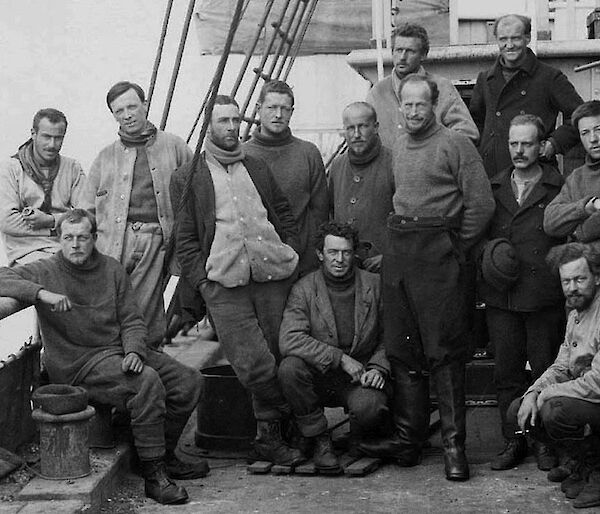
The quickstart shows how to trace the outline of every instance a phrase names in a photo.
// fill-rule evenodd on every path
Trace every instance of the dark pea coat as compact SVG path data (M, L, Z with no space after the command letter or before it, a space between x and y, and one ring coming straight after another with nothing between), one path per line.
M480 132L479 150L488 176L493 177L502 170L511 165L507 142L510 123L515 116L521 114L534 114L541 118L546 128L545 139L550 139L558 153L564 154L579 142L578 132L570 123L571 114L583 101L571 83L561 71L539 61L531 50L527 49L527 55L518 72L506 83L499 60L489 69L479 73L469 107L472 116ZM559 112L563 113L563 124L555 129L556 119Z
M564 179L552 165L542 164L543 175L520 207L516 200L511 185L512 166L491 179L492 190L496 203L496 207L486 239L507 238L512 244L519 262L519 276L516 284L507 291L500 291L480 278L479 284L480 297L487 305L512 311L531 312L563 302L563 296L558 276L552 273L545 260L548 251L554 246L564 243L565 239L550 237L543 230L544 210L550 201L560 192Z

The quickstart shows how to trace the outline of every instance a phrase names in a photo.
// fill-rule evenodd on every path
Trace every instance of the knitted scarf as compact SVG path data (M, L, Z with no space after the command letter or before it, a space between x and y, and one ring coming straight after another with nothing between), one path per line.
M271 136L262 133L259 126L252 134L253 138L257 140L261 144L268 146L282 146L289 143L292 139L292 135L291 131L288 126L285 131L280 134Z
M370 147L361 155L355 154L349 146L348 153L348 158L351 164L361 167L361 166L365 166L372 162L379 154L381 150L382 144L379 135L377 135Z
M131 135L124 132L122 128L119 129L118 134L121 140L124 145L129 147L134 146L141 146L146 144L157 134L157 129L150 121L146 120L146 124L142 132L136 135Z
M17 152L12 157L18 159L24 172L37 184L42 188L44 195L44 199L42 204L40 210L48 214L52 211L52 205L51 194L54 181L58 173L60 165L60 156L59 154L50 167L48 177L43 174L33 156L33 141L31 138L20 146Z
M216 145L211 138L206 138L204 144L205 150L212 154L218 162L225 166L240 161L246 156L242 145L238 143L237 147L233 150L226 150Z

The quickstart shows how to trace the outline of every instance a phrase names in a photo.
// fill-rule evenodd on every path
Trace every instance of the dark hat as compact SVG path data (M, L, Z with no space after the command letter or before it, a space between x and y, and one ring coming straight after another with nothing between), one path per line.
M484 279L488 284L501 291L505 291L509 289L516 283L519 273L519 263L514 250L509 240L504 238L498 238L490 241L485 246L482 259L482 274Z

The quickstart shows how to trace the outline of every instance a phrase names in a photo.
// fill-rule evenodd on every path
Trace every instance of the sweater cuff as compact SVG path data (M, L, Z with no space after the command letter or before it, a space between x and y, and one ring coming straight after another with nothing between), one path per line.
M134 339L126 341L123 341L123 350L125 355L132 352L138 354L142 360L142 361L146 361L147 351L146 345L143 340Z

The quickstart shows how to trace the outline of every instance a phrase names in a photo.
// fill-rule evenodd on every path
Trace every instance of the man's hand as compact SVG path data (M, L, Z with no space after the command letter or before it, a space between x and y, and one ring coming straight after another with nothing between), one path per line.
M524 396L517 415L518 424L522 431L526 430L526 425L529 420L530 426L535 426L539 410L537 402L538 398L538 392L532 392Z
M585 204L584 209L587 214L591 216L591 215L600 210L600 199L596 197L593 197Z
M31 213L26 216L22 216L29 229L33 230L37 230L45 228L53 228L55 221L53 216L42 211L36 208L33 208Z
M345 354L341 358L340 364L341 368L350 376L353 382L358 382L361 380L361 376L363 372L363 367L360 362Z
M68 297L64 295L55 293L42 289L37 294L38 300L44 304L50 306L50 310L54 312L65 312L71 310L72 306L70 301Z
M379 272L381 268L382 258L382 254L367 258L363 261L363 265L366 270L372 272Z
M122 371L125 373L131 373L138 374L142 371L144 366L143 362L141 358L138 354L134 352L129 352L124 358L122 362Z
M372 388L382 390L385 384L385 380L382 373L376 369L370 369L362 374L360 381L362 386L366 388Z

